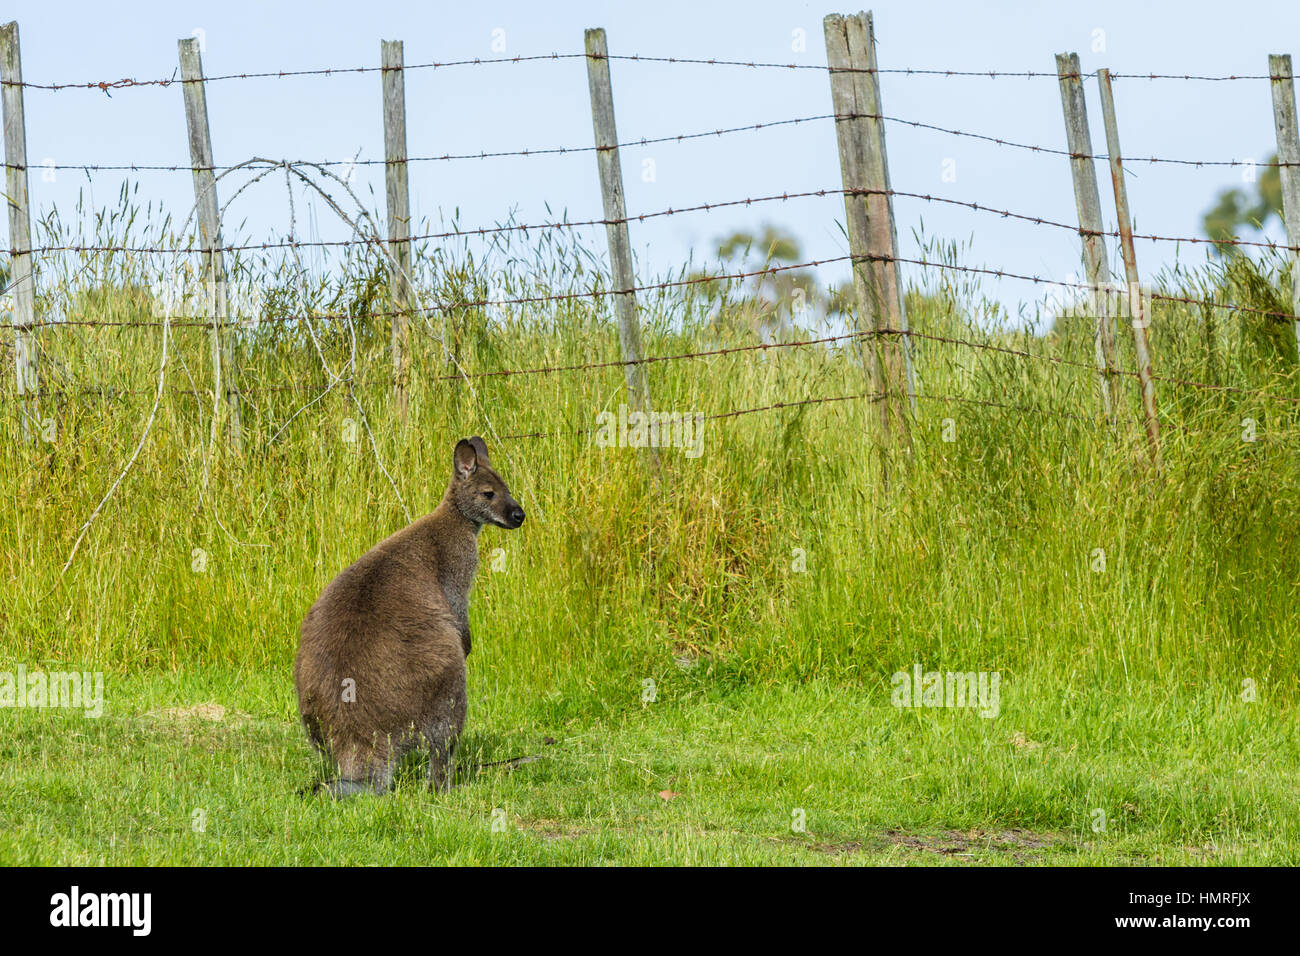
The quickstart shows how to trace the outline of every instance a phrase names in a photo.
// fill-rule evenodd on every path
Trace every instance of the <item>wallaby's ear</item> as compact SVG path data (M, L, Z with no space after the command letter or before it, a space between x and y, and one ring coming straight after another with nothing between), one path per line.
M480 436L473 436L467 440L473 447L476 453L479 464L490 467L490 461L487 447L483 440Z
M456 477L463 480L467 478L476 471L478 464L478 454L471 440L461 439L455 447L453 455L454 470Z

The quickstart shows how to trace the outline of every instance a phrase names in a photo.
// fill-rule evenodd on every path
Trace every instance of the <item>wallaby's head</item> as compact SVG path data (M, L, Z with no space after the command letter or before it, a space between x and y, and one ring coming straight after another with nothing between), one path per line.
M450 500L466 518L480 525L491 524L508 529L515 529L521 526L525 518L525 512L510 492L500 475L491 467L487 447L480 436L458 441L453 454L453 477L448 493Z

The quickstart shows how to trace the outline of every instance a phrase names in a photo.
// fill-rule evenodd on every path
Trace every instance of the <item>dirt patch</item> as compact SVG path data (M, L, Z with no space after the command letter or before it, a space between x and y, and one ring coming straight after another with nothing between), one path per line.
M1022 731L1015 731L1009 739L1011 744L1019 751L1032 751L1040 749L1042 745L1040 742L1029 739Z
M137 726L147 734L161 739L176 740L189 747L204 747L210 754L229 744L233 734L245 735L257 725L251 715L213 702L165 708L145 713Z
M842 842L840 843L827 843L813 844L809 845L810 849L830 855L842 855L854 853L863 849L863 844L859 842ZM789 842L787 841L777 841L780 842Z
M570 825L557 820L546 818L536 818L527 820L519 820L517 826L522 830L547 841L561 840L577 838L596 832L592 828Z
M1018 865L1032 862L1036 851L1060 844L1060 838L1051 834L1043 834L1017 829L990 831L974 829L967 831L948 830L935 833L919 833L894 830L881 831L870 839L859 841L821 842L801 842L805 848L820 853L837 856L865 851L880 852L895 847L939 856L959 858L972 858L978 855L1008 855Z
M899 831L884 831L881 836L887 845L899 846L920 852L949 856L971 857L979 853L1008 854L1018 863L1028 862L1033 851L1050 847L1060 842L1058 837L1019 829L992 831L974 829L967 831L948 830L933 834L906 833Z
M229 710L224 706L214 702L206 702L189 706L168 708L150 712L145 716L176 722L188 722L203 721L219 723L226 722L242 722L251 716L236 710Z

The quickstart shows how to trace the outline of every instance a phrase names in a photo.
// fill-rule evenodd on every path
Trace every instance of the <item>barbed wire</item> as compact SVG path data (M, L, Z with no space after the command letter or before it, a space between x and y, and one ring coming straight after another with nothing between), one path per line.
M1109 162L1109 154L1095 154L1020 142L990 135L882 114L863 114L863 117L941 133L952 136L980 140L1004 147L1069 158ZM1196 160L1150 156L1123 156L1123 163L1171 164L1198 167L1221 167L1286 168L1300 164L1277 161L1269 162L1256 162L1252 160Z
M1118 368L1102 370L1093 364L1001 345L916 330L883 327L877 329L799 340L771 342L626 359L513 369L502 369L431 377L430 382L458 381L465 377L479 379L597 370L712 357L724 355L795 348L882 337L903 337L963 347L1097 373L1140 379L1138 372ZM1202 390L1224 391L1264 398L1290 404L1300 404L1300 397L1285 396L1263 389L1204 382L1166 375L1153 374L1154 380ZM237 390L242 395L264 391L280 392L319 389L318 383L254 384L241 383ZM109 399L128 394L153 394L155 389L121 389L110 386L81 387L80 394L95 394ZM807 403L791 402L711 416L722 418L737 414ZM168 389L177 394L207 394L196 389ZM64 389L39 390L38 395L68 394ZM927 400L961 400L956 396L927 396ZM846 398L822 399L822 401L838 401Z
M333 167L386 166L390 164L468 160L482 160L509 157L530 157L589 153L681 142L834 119L872 118L872 114L858 113L826 113L726 128L718 128L691 133L635 138L604 146L566 146L445 154L422 156L409 156L402 160L374 159L370 160L350 159L311 161L312 166ZM36 166L5 163L1 164L4 168L63 171L158 171L191 173L204 170L215 170L220 167L196 167L184 164L114 164L43 163ZM252 170L276 168L278 163L248 163L243 167Z
M851 395L818 397L799 400L784 401L762 406L732 410L726 412L702 415L702 421L725 420L751 414L804 406L866 399L873 401L879 400L883 393L863 393ZM598 432L598 428L584 429L581 428L507 435L502 437L509 440L534 438L584 435Z
M874 337L882 333L871 331L860 331L831 336L789 341L766 342L745 346L726 347L707 350L645 357L638 359L626 359L556 366L549 366L521 369L506 369L468 374L472 378L491 378L591 370L645 365L668 361L696 359L731 354L805 347ZM445 375L432 378L434 382L460 380L461 375Z
M385 66L333 67L252 71L222 73L201 77L204 83L240 80L361 75L397 70L406 71L438 70L470 66L514 65L538 62L555 62L590 59L638 63L746 68L756 70L803 71L956 78L1035 79L1092 78L1096 72L1062 74L1055 71L894 67L832 67L827 64L747 60L739 59L630 54L552 53L546 54L462 58L453 60L420 62L393 67ZM0 86L20 86L27 89L50 91L78 89L109 93L114 90L154 87L165 88L177 83L192 82L178 78L174 70L170 76L152 79L121 78L110 80L42 83L31 81L0 80ZM1216 82L1272 79L1268 74L1181 74L1148 72L1144 73L1111 73L1112 79L1201 81Z
M644 221L681 214L804 198L843 194L843 189L823 189L812 191L786 193L701 204L632 215L616 219L565 220L548 222L463 228L412 235L401 241L415 242L442 239L493 235L517 232L524 233L560 229L574 229ZM135 254L205 253L211 251L230 253L245 251L272 251L278 249L331 248L361 245L377 246L386 245L394 241L387 238L362 237L342 240L293 240L223 245L212 250L190 244L180 247L72 244L59 246L35 247L26 251L36 254L59 252L117 252Z
M864 189L860 190L829 190L828 192L847 192L851 194L883 194L957 206L994 214L1002 218L1012 218L1034 224L1064 229L1085 236L1100 236L1119 238L1121 234L1118 230L1090 230L1079 225L989 206L974 202L926 194L897 190ZM1300 246L1267 240L1219 239L1200 237L1168 236L1134 232L1132 238L1146 241L1212 245L1216 247L1242 247L1263 248L1275 251L1300 252Z
M106 81L47 83L0 81L0 85L20 85L26 88L53 91L80 89L103 91L145 87L168 87L174 84L188 82L220 82L224 81L273 78L280 79L313 76L354 75L384 72L392 70L414 71L474 65L515 64L538 61L555 61L585 58L586 54L568 54L552 53L523 56L476 58L408 64L397 67L376 66L315 68L288 70L254 71L208 75L198 80L186 81L177 77L175 71L170 77L143 80L128 78Z
M463 308L517 306L591 298L596 299L611 295L656 291L765 276L859 259L866 262L889 261L929 268L995 277L1077 290L1084 285L1009 270L956 264L932 260L867 254L859 257L844 255L738 272L706 273L682 279L635 286L629 289L596 289L586 292L574 292L510 298L488 298L442 302L428 308L368 312L373 319ZM1300 314L1151 291L1144 294L1154 301L1165 301L1257 315L1279 321L1300 322ZM64 317L56 319L37 319L29 323L4 322L0 327L30 329L41 327L79 326L84 327L162 327L163 321L77 319ZM320 321L356 318L350 312L264 316L251 320L237 319L224 321L220 325L254 327L265 322ZM214 328L214 320L198 321L179 319L166 323L173 327ZM827 195L834 190L820 190L802 195ZM1033 221L1070 228L1063 223L1052 223L1034 217ZM736 204L754 202L750 199L732 201ZM1175 237L1147 237L1182 241ZM982 206L987 211L1011 214ZM789 198L790 194L766 199ZM671 215L674 211L664 211L659 215ZM873 192L868 189L849 192ZM365 240L382 244L383 240ZM294 248L304 244L290 243Z
M946 344L964 346L980 350L996 352L1018 357L1039 360L1066 367L1075 367L1093 372L1097 370L1096 365L1066 359L1054 356L1038 354L1005 346L978 342L914 330L904 330L886 327L877 330L877 335L901 336L905 335L912 338Z
M462 228L411 235L402 240L411 242L563 229L574 229L642 222L670 216L807 198L852 195L884 195L949 205L1064 230L1086 236L1120 237L1119 230L1090 230L1078 225L965 200L897 189L839 188L834 187L683 206L611 219L564 220L547 222ZM34 247L25 251L34 254L49 254L58 252L152 254L263 251L310 248L335 248L361 245L380 246L394 241L383 237L356 237L342 240L291 240L254 243L233 243L211 250L188 243L182 246L150 246L69 244ZM1300 246L1269 240L1218 239L1133 232L1133 238L1138 240L1224 247L1246 247L1300 253ZM17 252L11 249L7 253L12 256Z
M841 262L886 261L1076 288L1080 285L1022 273L922 259L878 256L840 256L739 272L708 274L621 289L602 289L511 298L491 298L437 303L434 307L367 313L373 319L462 308L520 306L671 289L767 276ZM1117 237L1118 231L1090 231L1073 224L948 197L898 190L824 189L694 205L614 219L519 224L451 230L407 237L414 241L608 225L723 208L830 195L885 195L951 205L1085 235ZM628 140L612 146L561 147L407 157L402 163L586 153L605 150L691 140L827 120L870 119L988 142L1000 146L1071 158L1108 161L1109 157L1014 141L985 134L877 113L829 113L692 133ZM910 336L918 339L1097 372L1094 365L989 342L980 342L912 330L882 328L871 331L785 342L774 342L624 360L484 371L467 375L435 376L431 381L442 381L584 371L773 349L794 348L881 336ZM817 65L630 55L610 55L611 60L749 67L958 77L1089 78L1096 74L1065 74L1029 71L1018 72L911 69L843 69ZM183 319L149 322L65 318L39 321L30 324L0 323L0 328L22 328L70 326L95 327L189 327L246 326L243 322ZM817 397L715 413L706 419L726 419L753 413L809 405L867 399L878 402L888 394L877 392L854 395ZM391 240L369 237L335 241L296 241L233 244L219 248L224 252L385 244ZM1150 299L1253 314L1283 321L1299 321L1300 317L1290 313L1150 291ZM60 252L119 252L137 254L215 251L190 245L179 251L176 247L63 245L24 250L37 254ZM1298 246L1262 241L1135 234L1134 239L1232 247L1240 246L1299 252ZM491 58L415 64L399 68L407 70L584 58L588 53ZM1196 166L1288 167L1300 164L1276 161L1259 163L1249 160L1196 160L1154 157L1125 157L1126 162ZM350 68L227 74L204 78L208 81L257 78L383 72L393 67ZM1300 405L1300 399L1263 390L1154 375L1154 380L1193 388L1256 395ZM964 403L1090 421L1084 416L961 396L921 394L915 396L920 400ZM120 165L44 163L34 168L94 171L195 171L193 166L136 164ZM168 86L181 80L173 78L140 81L128 79L86 84L20 84L37 89L95 88L104 91L140 86ZM1114 78L1218 81L1271 78L1257 75L1225 76L1154 74L1113 74ZM354 319L350 312L267 316L254 323ZM386 166L390 161L351 159L312 164L319 166ZM242 394L251 390L283 391L312 386L291 384L272 384L238 389ZM1105 373L1136 377L1139 373L1113 369ZM534 437L552 433L535 433L508 437ZM289 164L267 163L266 169ZM109 389L111 397L125 392ZM6 163L6 168L26 168Z
M873 119L962 138L969 138L1003 147L1068 158L1110 162L1109 154L1087 153L1029 143L885 114L852 112L819 114L734 127L627 140L608 146L566 146L458 153L408 157L399 161L407 163L479 160L513 157L519 158L586 153L688 141L827 120ZM145 171L190 172L218 167L198 167L182 164L131 164L43 163L36 166L5 163L3 168L90 172L138 172ZM1300 164L1282 161L1228 160L1208 160L1147 156L1124 156L1123 162L1199 167L1289 168ZM330 167L386 166L393 160L341 160L312 161L312 165ZM249 164L250 169L270 168Z
M839 188L800 191L700 204L631 215L614 219L565 220L535 223L462 228L411 235L400 241L415 242L442 239L493 235L517 232L524 233L560 229L572 229L640 222L682 214L814 197L841 196L847 191ZM279 249L332 248L362 245L373 246L387 245L394 241L385 237L356 237L343 240L291 240L255 243L229 244L210 249L193 245L193 238L183 245L163 246L99 245L71 244L34 247L23 251L34 255L62 252L82 253L171 254L181 253L202 254L210 252L233 253L248 251L273 251ZM853 195L881 192L877 190L846 190ZM5 250L12 257L18 250Z
M518 306L601 298L612 295L657 291L760 277L857 260L868 262L891 262L1034 283L1075 290L1087 288L1080 283L1069 282L1003 269L963 265L926 259L865 254L861 256L843 255L738 272L706 273L687 278L633 286L628 289L595 289L583 292L554 293L523 297L444 301L428 307L367 312L369 318L386 318L468 308ZM161 327L165 324L173 328L256 327L264 323L356 319L351 312L330 313L292 313L248 319L232 318L219 323L212 320L157 320L41 319L22 324L11 321L0 323L0 329L32 329L42 327ZM1143 294L1151 299L1257 315L1279 321L1300 322L1300 314L1151 291Z
M778 402L766 405L723 412L703 416L704 421L727 420L746 415L812 405L864 400L875 403L892 394L899 399L907 399L906 394L879 390L871 392L838 396L828 396ZM1096 420L1088 416L991 400L941 394L932 395L919 393L915 397L919 401L993 408L1043 416L1090 423ZM551 437L565 437L596 433L598 428L583 429L562 429L502 436L506 439L521 439Z
M438 382L545 374L645 365L677 360L688 360L755 351L766 351L795 348L875 337L883 333L875 331L859 331L824 337L787 341L766 342L749 345L643 357L639 359L626 359L515 369L502 369L461 374L433 376L429 381ZM322 386L313 382L282 384L256 384L240 383L236 389L242 394L251 391L290 391L317 390ZM116 394L154 393L152 389L144 390L121 389L110 386L83 387L83 393L92 394L106 390ZM391 380L384 380L382 384L391 384ZM53 391L62 395L62 389ZM184 392L193 390L176 390Z
M640 285L625 289L594 289L590 291L561 293L501 299L490 298L469 300L442 301L428 307L366 312L367 318L387 318L425 314L465 308L515 306L603 298L607 296L657 291L774 275L792 271L853 260L853 255L843 255L783 265L770 265L759 269L726 273L706 273L687 278ZM359 317L349 312L288 314L261 317L255 320L233 318L213 323L212 319L201 321L166 319L153 320L39 319L32 323L0 322L0 329L31 329L39 327L132 327L209 328L252 328L263 323L282 323L299 321L352 320Z
M932 260L874 255L865 255L859 258L868 261L889 261L945 270L986 275L993 277L1024 281L1076 290L1087 288L1083 283L1067 282L1030 274L1018 273L1010 270L960 265ZM1152 300L1194 305L1256 315L1281 321L1300 322L1300 315L1283 311L1271 310L1210 300L1150 291L1142 294Z
M673 64L722 66L785 70L810 70L835 73L856 73L886 75L927 76L959 78L1088 79L1095 77L1097 72L1066 72L1025 70L971 69L959 70L939 68L881 67L832 67L826 65L697 58L609 54L606 59ZM1231 74L1223 75L1148 73L1112 73L1111 79L1204 81L1219 82L1245 80L1271 80L1268 74Z
M1059 73L1055 71L976 69L957 70L940 68L878 67L832 67L825 65L677 57L610 54L607 59L674 64L725 66L786 70L813 70L836 73L856 73L885 75L930 76L960 78L1090 79L1096 76L1096 71ZM1111 72L1111 79L1204 81L1219 82L1245 80L1269 80L1273 78L1267 74L1229 74L1225 75L1146 73L1123 73Z
M880 328L873 334L881 336L905 336L911 338L967 347L974 349L1039 361L1054 365L1082 369L1093 373L1141 379L1138 372L1119 368L1101 369L1094 363L1086 363L985 342L979 342L913 330L905 330L894 328ZM1290 404L1300 404L1300 397L1285 396L1263 389L1210 383L1153 373L1154 380L1197 389L1234 392L1275 400ZM1081 318L1095 318L1095 316L1077 316Z

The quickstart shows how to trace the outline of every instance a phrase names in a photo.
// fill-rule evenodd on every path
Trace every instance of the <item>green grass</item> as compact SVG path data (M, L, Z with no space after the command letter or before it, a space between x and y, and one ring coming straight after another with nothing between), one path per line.
M890 706L887 694L807 682L794 687L718 689L708 675L684 670L660 683L657 701L642 705L639 685L628 686L620 699L592 698L558 702L496 695L479 673L494 665L490 649L471 669L471 715L462 758L479 764L532 753L543 759L516 767L464 770L450 795L429 795L417 762L405 768L393 795L344 801L295 795L317 769L295 715L285 670L112 678L105 715L98 720L52 712L0 712L0 752L8 769L0 786L0 862L10 864L689 864L1295 864L1299 822L1294 812L1300 726L1266 702L1251 704L1205 689L1139 686L1123 697L1085 689L1065 693L1031 673L1007 682L998 720L968 712L904 711ZM217 703L226 711L187 716L177 710ZM797 809L804 810L805 831L792 829ZM1099 809L1106 813L1105 831L1094 831Z
M1218 391L1159 383L1165 473L1150 472L1131 377L1116 431L1098 419L1087 324L1063 318L1051 334L1005 330L1006 312L971 289L941 284L912 290L908 313L918 331L1029 351L1032 359L918 339L921 401L908 454L881 448L876 404L858 400L787 407L709 421L700 459L665 450L659 479L649 478L635 450L597 448L587 431L625 396L621 368L447 381L444 375L615 361L620 353L607 301L578 298L497 313L453 305L414 325L410 424L393 417L375 272L362 263L308 302L308 312L348 311L356 321L282 322L293 277L267 273L269 315L239 341L246 450L232 454L212 416L210 344L202 330L177 328L169 344L167 388L138 457L62 572L82 527L130 458L150 417L162 343L159 329L47 328L39 334L54 441L23 445L14 414L0 428L0 667L105 671L107 712L99 719L0 707L0 862L192 863L459 862L1112 863L1296 863L1300 666L1300 424L1291 341L1239 314L1157 304L1151 343L1161 375L1229 386ZM302 614L338 570L441 498L456 439L482 433L497 467L531 516L520 532L485 531L472 606L471 708L464 750L479 763L543 753L537 762L469 774L449 796L427 795L413 767L391 797L339 803L295 796L319 771L294 713L290 668ZM711 414L868 390L855 349L773 349L649 365L654 408ZM645 352L657 356L758 343L771 312L748 293L704 287L643 299ZM999 673L1000 714L890 706L891 674L924 670ZM71 314L132 321L149 315L147 276L91 258L75 282L50 286ZM516 263L507 297L599 286L587 256L541 243L534 266ZM1289 274L1240 263L1196 274L1214 298L1270 309L1289 302ZM420 257L416 286L443 303L484 297L485 264L437 253ZM163 713L213 702L228 709L218 722ZM354 380L326 394L327 367ZM8 375L0 399L15 408ZM659 698L642 706L647 679Z

